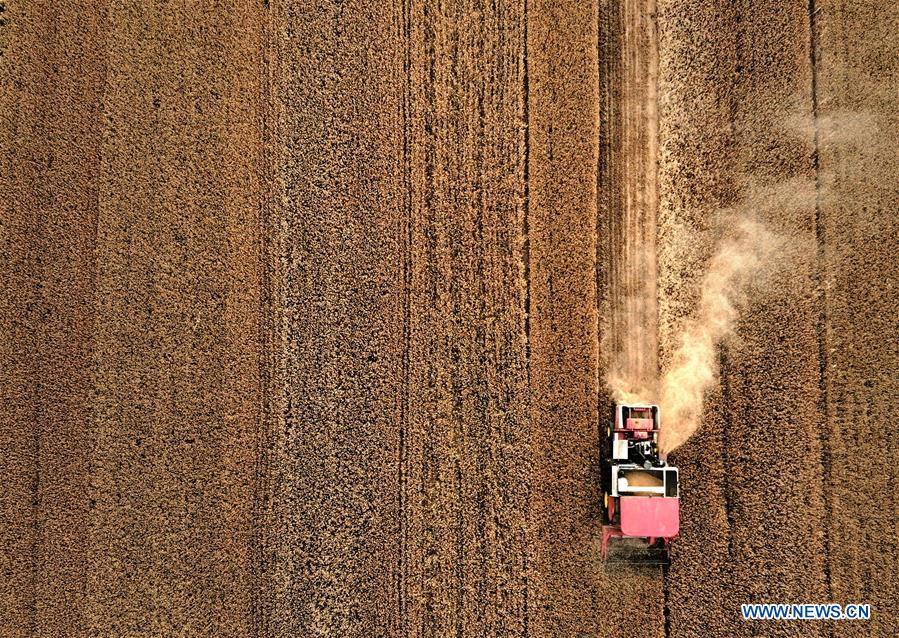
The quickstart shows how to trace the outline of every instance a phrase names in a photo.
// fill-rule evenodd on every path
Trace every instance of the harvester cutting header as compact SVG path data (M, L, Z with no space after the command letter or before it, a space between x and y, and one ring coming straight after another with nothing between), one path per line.
M679 477L677 468L669 466L659 453L658 442L660 423L659 407L655 405L619 405L615 407L613 424L607 428L608 454L603 460L602 473L603 507L602 548L603 557L609 562L644 564L668 564L670 543L679 532Z

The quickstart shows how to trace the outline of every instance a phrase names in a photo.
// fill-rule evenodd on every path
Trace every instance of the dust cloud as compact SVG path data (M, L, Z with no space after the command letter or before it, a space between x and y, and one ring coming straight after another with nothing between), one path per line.
M680 335L670 368L665 373L661 381L659 403L664 417L659 444L661 453L667 455L689 438L699 427L705 393L718 381L717 348L719 343L732 332L739 313L740 301L747 284L770 257L776 244L774 236L759 222L745 218L735 219L728 237L723 240L710 262L708 271L702 280L701 295L696 314L687 321Z
M737 207L721 212L718 233L721 238L702 281L698 306L693 315L684 323L677 340L677 348L658 384L642 381L636 384L626 375L610 374L609 384L617 400L658 403L662 413L660 451L665 456L684 443L699 427L705 394L717 381L718 345L733 332L751 282L757 291L774 281L772 274L790 267L793 258L815 250L814 244L801 245L794 239L789 246L759 220L788 219L792 212L812 210L831 197L831 174L821 172L818 184L807 178L795 178L764 187L747 178L746 194ZM878 126L870 114L846 111L841 111L817 119L802 117L789 118L786 123L787 132L806 140L817 137L820 148L835 147L850 149L874 142ZM627 340L642 340L641 334L628 333ZM645 302L655 305L658 301L653 297Z
M771 285L771 274L788 266L792 255L815 247L792 245L790 250L780 250L783 240L760 220L777 218L775 213L813 208L816 196L815 185L811 180L797 178L772 186L760 187L750 181L745 198L735 208L719 211L716 233L719 240L701 282L696 310L683 323L676 341L676 349L663 373L647 370L641 363L649 358L641 351L657 340L645 338L657 328L644 325L643 317L655 317L656 295L628 295L618 311L636 318L631 322L624 321L626 334L606 381L617 402L658 403L663 417L659 451L665 456L684 443L699 427L705 394L718 380L718 346L733 332L750 288ZM643 280L652 281L653 277L646 273ZM653 308L637 307L642 304Z

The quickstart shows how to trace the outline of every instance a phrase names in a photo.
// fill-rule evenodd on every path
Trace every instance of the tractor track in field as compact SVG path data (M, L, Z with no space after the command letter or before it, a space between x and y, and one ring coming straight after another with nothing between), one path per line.
M637 0L469 2L428 0L210 3L4 0L0 12L0 281L0 475L0 636L520 636L888 636L897 635L897 468L883 459L897 449L896 311L897 161L898 10L856 0L775 1ZM720 378L706 394L700 430L670 457L682 473L682 525L670 568L609 569L599 561L599 449L614 377L650 386L674 359L681 329L693 313L728 210L753 217L782 241L774 265L751 282L733 331L717 348ZM747 624L738 617L741 602L870 602L868 623Z

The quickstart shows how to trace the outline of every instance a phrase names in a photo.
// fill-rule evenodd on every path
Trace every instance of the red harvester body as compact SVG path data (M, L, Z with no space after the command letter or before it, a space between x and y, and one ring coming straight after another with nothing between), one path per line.
M669 564L670 541L679 533L679 477L677 468L668 465L658 452L658 439L660 426L659 407L654 405L628 405L618 404L615 408L612 426L607 429L608 441L608 454L603 463L603 507L602 550L603 558L612 563L651 564Z

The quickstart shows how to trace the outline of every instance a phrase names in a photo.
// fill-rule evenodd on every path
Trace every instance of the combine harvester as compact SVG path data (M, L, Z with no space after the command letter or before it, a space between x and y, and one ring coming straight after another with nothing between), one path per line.
M655 405L619 405L615 407L613 426L607 428L609 447L602 469L603 511L602 540L602 556L609 563L668 565L670 542L679 532L679 477L677 468L669 466L659 453L658 440L660 425L659 408Z

